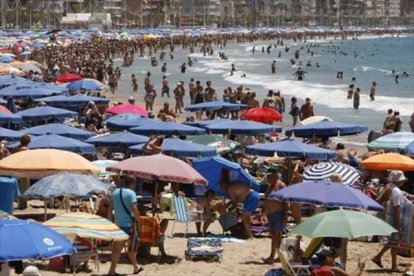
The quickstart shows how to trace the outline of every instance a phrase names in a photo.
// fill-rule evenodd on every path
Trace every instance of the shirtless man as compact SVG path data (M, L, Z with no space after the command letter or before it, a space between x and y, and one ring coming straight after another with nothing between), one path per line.
M189 91L191 104L194 104L195 99L195 95L197 91L196 88L196 83L195 85L194 80L192 77L189 83Z
M302 105L299 112L299 117L301 121L306 119L307 118L314 116L314 112L312 103L310 98L306 98L305 104Z
M176 114L175 116L174 112L169 108L169 103L167 102L165 102L162 109L161 108L157 116L159 118L163 121L175 121Z
M221 185L223 190L226 192L230 199L233 206L236 207L240 204L243 204L242 215L241 217L245 235L248 239L254 238L251 231L251 227L250 223L251 213L255 211L260 199L260 195L256 191L252 190L248 184L237 182L231 182L229 183L224 183Z
M278 179L277 169L271 167L268 172L270 173L267 177L269 184L268 189L265 194L264 208L264 212L267 214L269 223L269 231L272 239L271 246L271 251L269 257L262 260L268 264L272 264L278 260L275 258L276 250L280 247L282 236L282 231L285 229L287 220L287 211L288 207L287 203L273 199L269 199L268 196L273 192L275 192L286 187L285 183Z
M166 75L165 75L161 78L163 79L162 82L162 96L163 98L165 93L170 99L170 90L168 80Z

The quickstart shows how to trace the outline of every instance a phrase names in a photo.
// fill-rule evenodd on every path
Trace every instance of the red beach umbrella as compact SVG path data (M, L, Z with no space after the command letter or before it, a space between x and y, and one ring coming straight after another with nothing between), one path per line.
M109 171L137 176L137 177L149 180L157 180L180 183L187 184L194 184L207 185L207 180L195 170L195 169L185 162L179 159L161 154L130 158L115 164L106 169Z
M9 114L13 113L10 111L10 110L5 107L1 105L0 106L0 112L6 113Z
M68 73L63 73L65 74L61 74L57 79L58 82L65 83L76 81L83 79L84 78L76 74Z
M114 115L124 114L125 113L129 113L138 115L143 116L148 116L148 112L145 109L145 108L132 104L119 104L121 105L116 105L108 109L107 108L107 113Z
M271 108L264 107L261 107L257 108L253 108L248 110L241 114L241 118L244 119L263 123L275 121L282 121L283 117L280 113L275 110Z

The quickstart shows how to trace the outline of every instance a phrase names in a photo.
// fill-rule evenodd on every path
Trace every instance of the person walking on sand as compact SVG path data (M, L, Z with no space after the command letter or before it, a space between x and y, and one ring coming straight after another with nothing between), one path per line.
M175 114L182 113L181 104L181 100L182 94L181 96L182 91L180 87L181 83L182 82L177 83L177 87L173 90L175 101Z
M354 109L359 109L360 101L360 91L361 91L359 87L358 87L354 93L353 98L353 105Z
M370 99L371 101L375 101L376 88L376 84L377 85L375 81L373 81L370 91Z
M162 83L162 96L163 98L165 93L169 99L170 97L170 92L169 83L166 75L165 75L161 78L163 78Z
M129 176L126 179L125 187L122 187L115 190L112 195L112 199L109 204L108 213L109 220L115 221L115 223L121 230L130 235L128 242L128 248L127 253L133 267L133 274L137 274L143 270L143 268L138 266L137 261L137 254L139 246L139 231L140 215L138 210L136 193L134 192L136 185L136 181L135 177ZM125 244L125 241L116 241L113 245L111 259L111 263L108 275L118 275L116 272L116 267L119 261L120 256Z

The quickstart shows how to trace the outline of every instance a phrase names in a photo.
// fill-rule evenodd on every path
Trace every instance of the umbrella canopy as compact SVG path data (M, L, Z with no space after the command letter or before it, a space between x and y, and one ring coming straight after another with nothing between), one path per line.
M150 122L154 122L155 120L140 116L135 114L125 113L126 114L122 114L114 116L113 116L106 120L105 123L108 128L112 130L126 130L143 124L149 121Z
M391 133L380 137L376 139L368 144L368 148L371 150L379 150L400 151L404 151L405 149L408 145L409 144L414 141L414 133L410 132L394 132L396 133Z
M10 129L0 127L0 140L4 140L3 139L11 141L15 140L19 140L20 138L23 134L22 132L10 130Z
M3 124L9 124L13 123L14 124L18 124L22 122L23 120L21 116L19 115L14 114L10 113L0 112L0 123Z
M110 189L110 185L104 183L92 176L86 175L77 174L69 173L62 173L58 174L52 175L43 178L38 181L27 190L23 194L24 197L33 198L45 198L63 196L68 196L79 197L88 195L94 193L106 192Z
M28 73L31 71L34 73L36 73L36 72L40 74L42 73L42 71L36 64L30 63L24 63L17 66L16 67L23 71L23 72Z
M8 108L4 106L0 106L0 112L10 114L12 113Z
M243 119L264 123L276 121L281 121L283 120L283 116L273 108L261 107L257 108L254 108L250 109L243 113L239 116Z
M78 154L67 151L54 149L37 149L18 152L0 160L0 170L3 175L10 175L27 177L32 178L38 178L57 173L58 172L73 172L87 174L98 173L100 169L93 165L86 159Z
M229 170L232 177L231 181L237 181L245 184L250 186L253 190L260 191L260 186L252 176L248 173L238 164L230 161L221 157L209 157L207 158L193 160L193 167L203 176L207 179L208 183L208 188L213 190L219 194L224 194L224 191L220 188L219 184L221 179L223 169Z
M114 173L110 172L107 171L106 168L111 166L119 162L120 161L110 160L98 160L90 162L95 166L98 167L100 170L99 176L104 177L112 175L114 175Z
M337 162L322 162L311 166L308 166L305 170L303 174L305 180L309 180L312 181L329 179L333 174L338 174L341 176L342 182L347 185L352 185L355 181L359 179L360 173L354 168L346 164L341 163Z
M78 113L64 109L57 108L48 106L40 106L15 113L20 116L25 120L62 120L68 118L73 118L78 117Z
M251 135L268 133L273 132L281 132L282 128L276 126L244 120L235 120L228 122L223 122L207 125L205 128L213 133L220 134L225 134L229 132L233 134L246 134Z
M1 98L0 99L0 105L5 106L7 103L7 101Z
M167 155L178 157L192 157L196 158L203 157L213 156L217 155L217 151L215 148L207 146L186 141L174 138L164 139L161 148L163 153ZM130 147L129 148L129 152L132 154L136 153L141 154L143 153L142 144Z
M45 97L55 95L62 94L65 92L62 90L53 90L49 88L45 87L37 86L28 87L26 88L16 89L16 85L12 85L0 90L0 97L9 98L32 98L32 99Z
M305 236L313 238L320 237L354 238L366 236L372 236L376 235L381 236L388 236L397 231L397 230L382 220L372 215L356 211L342 210L335 210L321 213L310 218L299 224L292 230L291 234Z
M412 142L406 146L405 150L406 154L411 155L409 156L414 156L414 141Z
M14 58L7 56L0 56L0 62L3 63L9 63L14 61Z
M361 166L365 169L369 170L382 171L393 170L410 171L414 171L414 160L410 157L395 153L385 153L383 154L378 154L370 157L366 159L361 162Z
M369 130L365 127L351 124L332 121L325 120L320 122L306 125L297 126L293 128L286 130L285 135L290 136L294 135L297 137L315 137L313 136L322 137L328 137L340 135L341 136L358 134Z
M101 89L101 87L95 82L91 80L79 80L71 83L66 86L69 90L83 90L100 91Z
M336 157L336 152L311 145L306 144L293 140L289 139L287 140L283 140L270 143L259 144L248 146L246 147L245 152L250 154L254 154L264 156L274 156L275 152L279 157L284 157L297 159L304 158L309 159L326 160L331 159Z
M33 221L23 220L18 219L0 218L0 261L3 262L23 260L48 259L59 256L73 254L75 250L72 244L69 240L53 230L43 225Z
M212 120L205 120L199 121L188 123L187 124L192 126L204 128L208 125L214 124L216 123L229 122L233 120L227 119L214 119Z
M221 135L199 135L201 136L197 136L189 137L188 140L194 143L200 144L215 148L219 154L233 150L241 145L238 142L231 140L223 138Z
M95 133L94 133L70 126L58 123L50 123L52 124L41 125L33 127L26 129L23 131L32 135L37 135L54 134L71 138L84 140L91 137L95 135Z
M63 83L65 83L77 81L82 79L84 78L76 74L69 73L65 73L57 77L57 81Z
M86 106L89 102L93 101L96 104L107 104L109 103L109 99L98 97L89 96L81 94L76 94L78 95L70 96L66 96L62 95L60 96L56 96L41 98L34 101L37 102L44 102L49 105L54 106Z
M364 209L383 212L384 208L374 200L370 198L359 190L336 182L326 181L318 181L316 182L310 181L292 185L280 190L276 192L272 192L269 196L269 199L315 204L330 207L346 207L358 209Z
M301 126L302 125L307 125L320 122L323 121L331 121L333 120L329 118L324 116L312 116L300 121Z
M90 238L99 240L114 241L122 241L127 240L129 236L121 230L117 225L106 219L99 216L82 212L73 212L71 213L66 213L55 217L45 222L44 224L64 236L78 236L84 238Z
M10 86L18 84L27 85L32 83L31 81L25 78L17 76L11 75L13 76L5 75L0 75L0 89Z
M113 115L116 115L128 113L137 115L142 116L148 116L148 112L145 109L145 108L138 106L134 104L119 104L121 105L116 105L108 109L107 110L106 112Z
M238 111L247 107L246 105L242 104L238 104L230 103L222 101L211 101L209 102L205 102L197 104L190 105L184 108L186 112L187 111L188 111L192 112L205 110L208 111L221 110L221 109L233 111Z
M144 135L202 135L206 133L205 129L203 129L173 122L152 121L148 121L136 127L130 128L131 132Z
M161 154L130 158L120 162L106 169L107 170L129 175L134 175L141 178L151 180L157 180L182 183L185 184L193 184L207 185L207 180L202 176L187 163L179 159Z
M44 135L38 136L32 138L30 143L28 147L31 149L57 149L69 151L77 153L86 154L90 154L95 153L95 148L93 145L79 141L75 139L61 136L53 134L48 134ZM20 144L20 142L16 142L7 146L7 147L12 149L17 148Z
M92 137L86 140L85 142L93 144L97 146L121 147L127 147L138 144L142 143L146 143L149 139L149 137L140 135L138 135L125 131L117 133L104 135Z

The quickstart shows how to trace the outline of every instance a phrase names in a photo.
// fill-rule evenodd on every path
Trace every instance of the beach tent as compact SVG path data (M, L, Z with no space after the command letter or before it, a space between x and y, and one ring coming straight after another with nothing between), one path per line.
M83 140L87 139L95 135L96 134L82 129L58 123L52 123L50 124L36 126L22 130L25 134L26 133L33 135L37 135L54 134L71 138Z
M285 131L286 136L292 136L308 138L317 137L326 137L351 135L358 134L364 132L368 130L368 128L362 126L351 124L332 121L324 120L317 123L310 124L297 126Z
M108 134L92 137L86 140L85 142L93 144L99 147L118 147L125 148L138 144L142 143L146 143L149 139L149 137L135 134L131 133L127 131L112 134Z
M78 113L64 109L57 108L48 106L40 106L15 113L20 116L24 119L23 120L29 121L27 120L62 120L68 118L74 118L78 117Z
M277 126L249 121L245 120L236 120L228 122L223 122L211 124L204 127L212 133L219 134L227 134L227 133L252 135L263 134L273 132L281 132L282 128Z
M206 130L199 128L186 125L173 122L152 121L148 121L136 127L130 128L131 132L144 135L202 135L206 133Z

